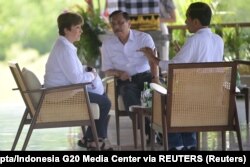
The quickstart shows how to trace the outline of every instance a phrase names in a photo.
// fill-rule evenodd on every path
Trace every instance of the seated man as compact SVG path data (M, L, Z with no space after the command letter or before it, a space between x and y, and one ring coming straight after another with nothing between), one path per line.
M103 41L102 48L101 47L102 55L102 71L104 71L106 75L118 77L118 92L123 98L126 111L129 111L129 106L134 105L140 105L141 103L140 98L141 92L144 86L144 81L149 83L153 81L156 82L158 77L157 70L156 66L150 68L150 65L147 59L142 52L138 52L139 49L143 47L155 48L154 42L149 34L130 29L130 19L128 13L119 10L112 12L109 18L110 23L115 36L110 37ZM150 132L148 122L146 128L146 132L149 136Z
M173 59L168 61L158 59L151 48L142 48L140 49L152 63L159 65L161 69L166 70L168 69L168 63L181 63L204 62L214 62L223 61L224 44L222 38L216 34L213 33L209 27L212 14L210 7L205 3L200 2L196 2L191 4L187 10L186 15L186 22L187 28L190 33L194 33L186 42ZM195 133L171 133L170 132L168 142L170 150L195 150L197 142Z

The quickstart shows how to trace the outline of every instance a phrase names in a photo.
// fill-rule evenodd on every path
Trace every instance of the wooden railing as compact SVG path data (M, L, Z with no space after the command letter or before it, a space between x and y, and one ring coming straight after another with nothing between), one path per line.
M211 24L211 27L217 26L222 27L236 27L234 28L239 27L250 27L250 23L223 23L219 24ZM169 30L170 31L178 29L185 30L186 30L186 25L170 25L168 26Z

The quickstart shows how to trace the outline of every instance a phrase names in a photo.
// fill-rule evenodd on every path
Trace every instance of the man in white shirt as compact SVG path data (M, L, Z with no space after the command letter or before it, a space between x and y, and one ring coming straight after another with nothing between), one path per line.
M187 39L186 43L184 45L173 59L168 61L164 60L161 60L154 55L154 51L150 48L142 48L139 50L144 53L151 63L159 65L162 70L168 70L168 63L181 63L204 62L212 62L223 61L224 44L221 37L211 32L211 30L209 27L212 14L210 7L205 3L200 2L196 2L191 4L188 9L186 13L186 22L187 28L190 33L195 33L191 37ZM195 133L170 133L169 136L169 146L170 150L194 150L197 142Z
M46 66L45 76L44 77L45 87L53 87L74 84L87 82L91 82L91 84L87 86L90 102L99 104L100 116L98 120L95 120L97 131L98 136L101 140L107 138L107 127L108 115L111 105L111 103L107 96L104 93L104 88L101 80L98 74L94 70L86 68L86 66L82 65L77 55L77 49L73 43L80 40L82 29L83 20L81 16L75 13L69 12L60 14L57 20L59 32L59 36L55 43L47 61ZM84 147L95 147L92 134L90 127L87 130L83 139L78 141L78 145Z
M155 47L154 43L150 35L146 33L130 29L130 19L128 13L118 10L110 14L109 19L114 35L104 40L101 48L102 54L102 71L104 71L106 75L110 76L114 76L118 77L118 92L123 98L125 108L129 113L129 106L134 105L140 105L141 103L140 98L141 92L144 86L144 81L149 83L152 81L152 77L156 78L157 72L156 68L152 67L149 63L147 59L142 52L138 52L138 48L147 47L154 49ZM147 130L147 131L149 135L149 130Z

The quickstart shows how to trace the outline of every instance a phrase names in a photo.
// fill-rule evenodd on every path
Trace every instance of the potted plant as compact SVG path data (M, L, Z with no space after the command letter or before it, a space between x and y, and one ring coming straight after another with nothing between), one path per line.
M78 49L78 55L80 59L82 62L91 66L95 66L96 62L97 61L100 55L100 51L99 47L101 46L101 42L99 38L97 37L101 34L104 34L106 29L108 26L106 22L100 17L100 13L99 10L94 10L92 6L88 4L86 11L83 7L79 6L75 6L77 7L77 12L82 16L84 20L84 24L82 28L83 30L80 41L76 42L75 44Z

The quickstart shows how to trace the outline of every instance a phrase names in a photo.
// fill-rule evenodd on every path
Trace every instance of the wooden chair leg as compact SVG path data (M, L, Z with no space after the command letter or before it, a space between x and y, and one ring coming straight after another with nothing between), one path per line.
M166 126L167 128L166 119L166 118L164 114L162 114L162 127L163 125L162 129L163 141L163 145L164 151L168 151L169 147L168 149L168 134Z
M248 126L249 122L249 92L248 88L243 88L242 91L244 93L245 99L245 103L246 117L246 122Z
M32 133L35 125L36 123L36 116L34 116L33 120L30 126L26 136L24 142L22 149L22 151L25 151L29 141Z
M116 126L117 140L117 145L120 146L120 128L119 117L118 113L115 114L116 120ZM115 111L118 112L120 111Z
M155 135L155 131L152 126L152 122L151 124L150 133L151 133L150 137L150 141L151 151L154 151L155 141L155 137L154 139Z
M19 127L15 138L12 146L11 151L14 151L17 144L23 128L25 124L25 120L27 119L28 114L28 110L26 109L21 121Z
M226 134L226 131L222 131L221 133L222 145L222 150L225 151L226 149L226 136L225 138Z
M97 150L101 150L99 145L99 141L98 136L96 129L95 123L94 120L91 124L93 125L91 125L91 129L93 137L93 138L97 147Z
M134 147L137 149L138 144L137 139L137 135L138 123L137 119L138 121L137 114L136 112L132 112L131 114L132 118L133 133L134 141Z
M145 136L145 117L142 111L138 114L140 124L140 128L141 140L141 146L143 151L147 150L146 149Z
M235 111L235 119L236 133L238 142L239 150L242 151L243 151L243 147L242 142L240 129L238 116L237 109L235 106L236 113Z
M197 132L196 134L197 146L197 150L200 150L200 138L201 132Z

